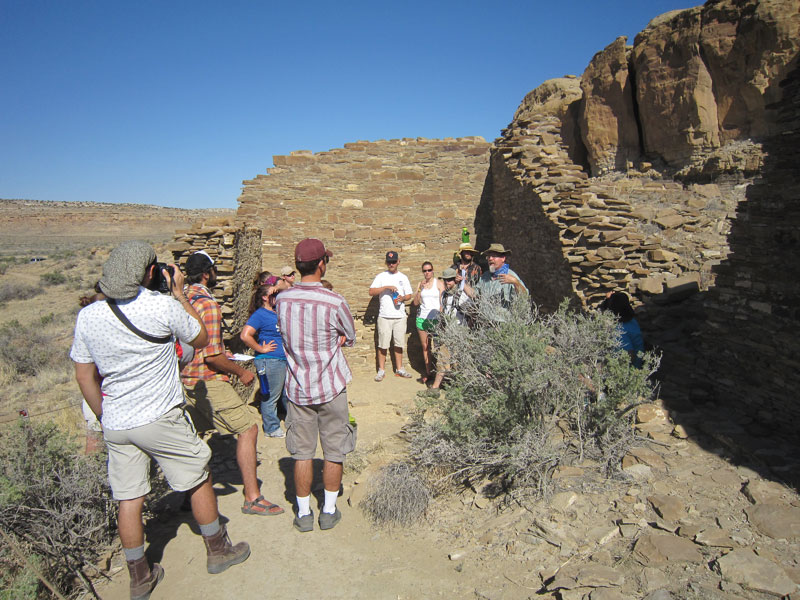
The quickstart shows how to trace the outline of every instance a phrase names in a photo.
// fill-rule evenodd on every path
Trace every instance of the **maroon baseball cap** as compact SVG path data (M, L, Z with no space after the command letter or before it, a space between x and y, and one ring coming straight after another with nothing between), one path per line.
M323 242L318 239L312 238L307 238L298 243L295 250L295 260L298 262L308 262L320 259L324 256L332 257L333 253L325 248Z

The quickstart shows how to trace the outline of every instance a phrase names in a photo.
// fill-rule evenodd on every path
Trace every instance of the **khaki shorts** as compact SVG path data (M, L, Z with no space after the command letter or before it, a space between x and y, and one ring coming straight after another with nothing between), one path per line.
M343 462L346 455L356 449L356 428L350 425L346 389L329 402L316 405L299 405L289 402L287 407L286 428L286 446L292 457L297 460L309 460L315 457L318 436L323 452L323 459L332 462Z
M204 430L208 424L213 423L213 427L221 434L238 434L249 430L252 426L261 423L261 417L256 408L246 403L237 393L230 383L218 380L199 381L194 387L185 387L187 401L192 417L198 421L198 425ZM196 412L201 418L197 419Z
M154 422L137 428L116 431L104 430L104 436L108 450L108 474L114 500L128 500L138 498L150 493L150 458L156 459L171 488L177 491L187 491L206 481L209 473L207 465L211 455L208 445L198 437L190 418L180 407L175 407Z
M386 350L393 344L396 348L401 349L405 348L406 319L405 317L397 319L390 319L378 317L377 321L378 343L378 348Z

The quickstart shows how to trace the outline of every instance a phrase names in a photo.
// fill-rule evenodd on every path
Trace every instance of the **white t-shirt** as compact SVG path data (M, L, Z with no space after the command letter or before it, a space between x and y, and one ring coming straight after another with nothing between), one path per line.
M398 271L393 274L388 271L384 271L377 275L370 286L370 288L378 288L386 286L394 286L398 291L399 296L406 296L412 293L411 285L406 275ZM395 307L390 291L384 291L379 296L380 307L379 312L379 317L391 319L403 318L406 316L405 305L401 304L399 307Z
M155 421L172 408L184 402L174 342L160 344L146 341L128 329L111 311L106 301L98 301L82 309L78 314L70 357L76 363L95 363L102 378L103 406L102 426L110 430L124 430L142 426ZM138 296L131 300L119 301L118 305L125 316L140 330L151 335L160 337L172 335L185 342L193 340L200 333L200 324L181 307L180 303L171 297L140 287Z

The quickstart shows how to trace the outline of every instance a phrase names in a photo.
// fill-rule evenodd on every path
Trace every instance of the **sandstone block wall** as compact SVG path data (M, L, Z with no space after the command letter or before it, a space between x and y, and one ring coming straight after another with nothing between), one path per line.
M254 227L241 227L235 224L234 219L212 219L195 223L191 229L176 232L175 240L168 248L173 254L176 263L183 268L189 256L195 252L205 250L214 261L218 276L218 284L212 291L216 300L220 303L223 321L223 337L228 339L238 334L248 317L247 313L250 295L250 284L261 269L260 253L261 239L261 231Z
M476 208L480 201L487 173L490 144L479 137L440 140L416 139L348 143L342 148L314 154L307 151L297 151L288 156L274 156L274 166L267 173L245 182L239 201L238 222L260 228L264 232L261 253L264 269L277 273L284 264L292 266L295 243L306 237L320 237L334 253L326 277L347 300L357 317L370 319L376 311L367 292L374 275L385 268L384 259L388 249L400 252L400 270L406 273L414 285L421 279L420 266L423 260L430 260L438 273L451 264L453 252L458 248L462 226L472 231Z

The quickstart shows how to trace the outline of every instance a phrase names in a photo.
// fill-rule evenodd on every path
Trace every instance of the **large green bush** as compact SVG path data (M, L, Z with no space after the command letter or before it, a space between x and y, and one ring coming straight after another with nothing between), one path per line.
M37 590L28 564L17 556L22 548L30 564L35 564L48 580L62 590L69 590L75 577L87 564L91 564L112 541L115 529L117 507L108 494L104 455L83 456L77 445L53 423L40 424L21 419L15 425L5 428L0 435L0 527L4 533L0 542L0 561L2 565L0 583L4 593L24 598L21 590Z
M491 478L501 490L527 490L542 494L549 492L553 473L558 467L590 458L608 474L617 467L633 436L631 407L652 397L653 389L648 377L657 368L658 358L648 353L643 370L632 367L627 354L618 349L617 323L611 314L572 312L565 304L554 314L541 316L525 297L504 308L485 300L475 315L475 327L467 328L446 317L436 338L440 365L446 356L440 350L446 346L452 366L450 384L442 398L419 400L420 412L412 439L412 456L416 464L446 482Z

